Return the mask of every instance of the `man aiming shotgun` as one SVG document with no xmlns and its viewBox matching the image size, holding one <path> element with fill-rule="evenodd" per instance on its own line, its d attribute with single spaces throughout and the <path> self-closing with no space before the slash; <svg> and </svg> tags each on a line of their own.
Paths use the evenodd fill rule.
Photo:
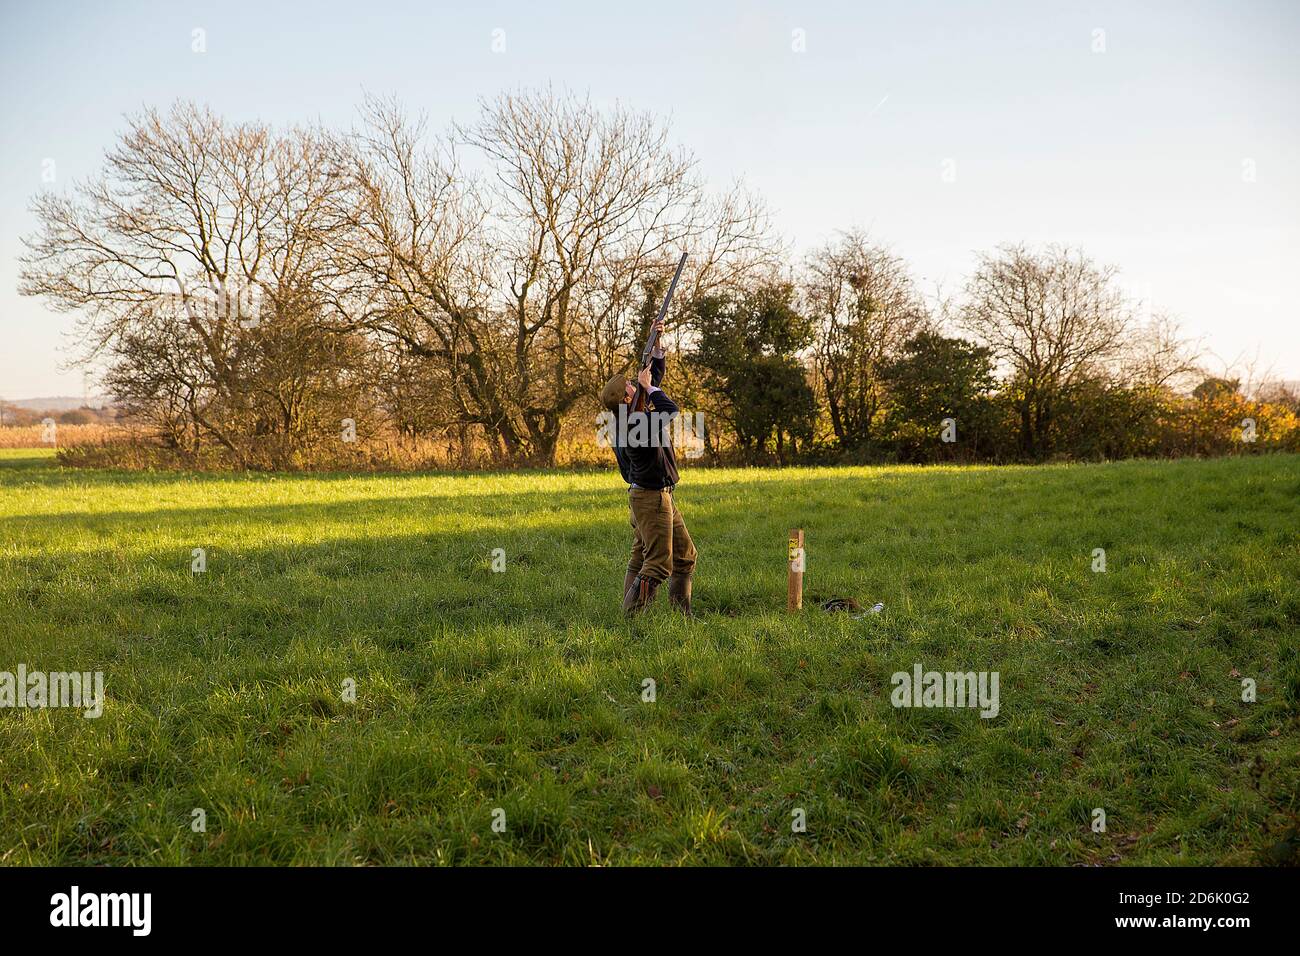
<svg viewBox="0 0 1300 956">
<path fill-rule="evenodd" d="M 687 257 L 683 253 L 641 358 L 641 363 L 635 383 L 618 374 L 609 380 L 600 396 L 602 405 L 616 416 L 612 444 L 622 477 L 628 482 L 633 543 L 623 586 L 623 610 L 630 616 L 652 604 L 659 586 L 667 579 L 670 606 L 690 615 L 692 579 L 697 553 L 672 493 L 678 481 L 678 471 L 668 425 L 680 409 L 659 387 L 665 372 L 665 354 L 659 343 L 668 306 Z"/>
</svg>

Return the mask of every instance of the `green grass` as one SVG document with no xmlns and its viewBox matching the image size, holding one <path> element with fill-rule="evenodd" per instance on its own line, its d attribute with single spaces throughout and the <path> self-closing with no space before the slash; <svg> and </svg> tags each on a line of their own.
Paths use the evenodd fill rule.
<svg viewBox="0 0 1300 956">
<path fill-rule="evenodd" d="M 673 617 L 663 605 L 630 626 L 616 608 L 630 534 L 616 472 L 353 476 L 135 474 L 63 470 L 43 451 L 0 452 L 0 670 L 104 670 L 108 701 L 99 720 L 61 709 L 0 711 L 0 862 L 7 864 L 311 864 L 487 863 L 1248 864 L 1293 853 L 1300 774 L 1297 722 L 1300 689 L 1300 458 L 1290 456 L 1035 467 L 687 471 L 678 497 L 700 551 L 694 622 Z M 924 668 L 1000 672 L 1001 711 L 991 720 L 973 710 L 892 708 L 890 674 Z M 784 612 L 786 530 L 807 529 L 809 595 L 885 602 L 881 616 Z M 1258 681 L 1258 703 L 1241 702 L 1241 676 Z M 208 573 L 190 574 L 194 547 L 207 548 Z M 1106 548 L 1108 572 L 1091 572 L 1093 548 Z M 1091 832 L 1092 808 L 1106 809 L 1107 832 Z M 506 573 L 491 572 L 493 548 L 506 550 Z M 193 809 L 206 810 L 207 832 L 191 832 Z M 791 832 L 793 810 L 804 809 L 808 832 Z M 505 810 L 506 833 L 492 832 L 493 809 Z M 657 701 L 642 702 L 644 679 L 657 682 Z"/>
</svg>

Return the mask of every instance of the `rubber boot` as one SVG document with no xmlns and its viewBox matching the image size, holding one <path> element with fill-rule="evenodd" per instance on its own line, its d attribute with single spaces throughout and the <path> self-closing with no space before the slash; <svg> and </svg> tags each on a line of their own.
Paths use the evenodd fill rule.
<svg viewBox="0 0 1300 956">
<path fill-rule="evenodd" d="M 638 576 L 625 594 L 623 605 L 623 611 L 629 616 L 635 615 L 650 605 L 653 601 L 660 582 Z"/>
<path fill-rule="evenodd" d="M 686 616 L 692 616 L 691 606 L 692 578 L 690 574 L 670 576 L 668 584 L 668 595 L 670 606 L 678 610 Z"/>
</svg>

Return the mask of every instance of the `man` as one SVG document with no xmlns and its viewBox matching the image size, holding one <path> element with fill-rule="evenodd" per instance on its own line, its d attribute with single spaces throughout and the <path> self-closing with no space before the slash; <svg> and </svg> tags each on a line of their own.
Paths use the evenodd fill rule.
<svg viewBox="0 0 1300 956">
<path fill-rule="evenodd" d="M 669 433 L 669 421 L 680 412 L 677 406 L 659 387 L 665 371 L 664 350 L 655 347 L 649 367 L 641 369 L 636 379 L 648 393 L 647 406 L 651 414 L 630 411 L 637 386 L 622 376 L 614 376 L 601 391 L 601 404 L 615 415 L 612 444 L 621 474 L 629 486 L 629 506 L 634 537 L 623 588 L 623 609 L 629 616 L 640 612 L 653 602 L 659 586 L 667 579 L 669 604 L 689 616 L 691 610 L 692 579 L 697 553 L 672 494 L 679 477 Z M 654 326 L 662 334 L 662 320 Z"/>
</svg>

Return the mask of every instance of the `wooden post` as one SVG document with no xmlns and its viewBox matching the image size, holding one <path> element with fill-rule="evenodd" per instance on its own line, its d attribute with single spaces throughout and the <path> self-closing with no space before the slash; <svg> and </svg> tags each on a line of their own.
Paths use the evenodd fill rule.
<svg viewBox="0 0 1300 956">
<path fill-rule="evenodd" d="M 802 528 L 790 529 L 788 546 L 788 595 L 787 610 L 792 611 L 801 610 L 803 601 L 803 577 L 805 566 L 804 533 Z"/>
</svg>

